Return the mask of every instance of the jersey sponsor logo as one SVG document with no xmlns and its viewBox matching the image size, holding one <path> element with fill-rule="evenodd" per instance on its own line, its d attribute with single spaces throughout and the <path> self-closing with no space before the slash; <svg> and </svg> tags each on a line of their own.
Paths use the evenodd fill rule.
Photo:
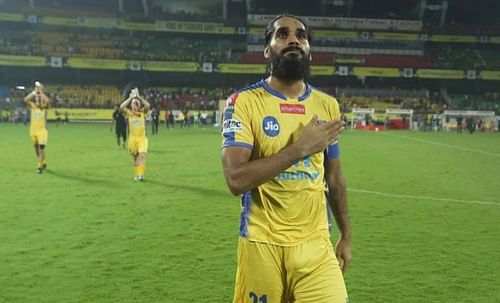
<svg viewBox="0 0 500 303">
<path fill-rule="evenodd" d="M 309 172 L 305 171 L 298 171 L 296 172 L 283 172 L 276 176 L 275 178 L 276 180 L 289 181 L 314 180 L 317 180 L 320 175 L 321 174 L 317 171 L 313 171 Z"/>
<path fill-rule="evenodd" d="M 263 120 L 262 126 L 263 126 L 264 133 L 270 137 L 274 137 L 278 135 L 280 131 L 280 127 L 278 122 L 277 119 L 271 116 L 266 116 Z"/>
<path fill-rule="evenodd" d="M 223 133 L 237 132 L 241 132 L 243 131 L 243 127 L 242 122 L 235 119 L 230 119 L 232 118 L 224 120 L 222 130 Z"/>
<path fill-rule="evenodd" d="M 280 104 L 280 111 L 281 113 L 296 114 L 305 115 L 305 106 L 300 104 Z"/>
<path fill-rule="evenodd" d="M 132 122 L 133 128 L 140 128 L 141 126 L 141 121 L 136 119 L 135 118 Z"/>
</svg>

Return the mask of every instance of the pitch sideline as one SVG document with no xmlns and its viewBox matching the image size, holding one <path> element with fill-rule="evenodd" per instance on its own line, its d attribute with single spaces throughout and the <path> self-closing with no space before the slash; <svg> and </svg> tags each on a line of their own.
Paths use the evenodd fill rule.
<svg viewBox="0 0 500 303">
<path fill-rule="evenodd" d="M 417 200 L 430 200 L 442 202 L 462 203 L 465 204 L 487 205 L 491 205 L 500 207 L 500 202 L 491 201 L 469 200 L 464 200 L 449 198 L 442 198 L 426 196 L 403 195 L 399 194 L 381 192 L 366 190 L 362 189 L 348 188 L 348 192 L 376 195 L 394 198 L 401 198 Z"/>
<path fill-rule="evenodd" d="M 484 154 L 492 156 L 500 157 L 500 153 L 495 153 L 474 149 L 463 147 L 432 141 L 405 136 L 401 135 L 391 134 L 384 132 L 378 132 L 383 135 L 397 137 L 415 141 L 430 144 L 432 144 L 445 147 L 452 148 L 464 151 L 473 152 Z"/>
</svg>

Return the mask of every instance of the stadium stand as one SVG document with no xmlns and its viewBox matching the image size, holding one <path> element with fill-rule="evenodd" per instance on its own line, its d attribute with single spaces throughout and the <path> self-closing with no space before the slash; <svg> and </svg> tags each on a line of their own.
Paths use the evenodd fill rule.
<svg viewBox="0 0 500 303">
<path fill-rule="evenodd" d="M 215 41 L 205 38 L 190 37 L 178 35 L 172 35 L 167 40 L 163 37 L 137 32 L 132 36 L 122 31 L 106 31 L 84 32 L 78 31 L 66 32 L 49 28 L 43 30 L 26 30 L 21 28 L 17 30 L 11 29 L 4 31 L 0 43 L 0 53 L 15 55 L 33 55 L 89 58 L 112 59 L 154 60 L 163 61 L 189 61 L 200 62 L 215 61 L 220 62 L 231 61 L 232 49 L 239 44 L 223 40 Z"/>
<path fill-rule="evenodd" d="M 194 9 L 172 7 L 167 1 L 123 1 L 123 7 L 118 7 L 117 2 L 40 0 L 36 2 L 5 0 L 0 2 L 0 11 L 8 13 L 1 18 L 0 55 L 0 64 L 5 64 L 0 80 L 4 85 L 2 98 L 17 99 L 12 95 L 19 93 L 14 88 L 21 79 L 43 77 L 56 106 L 108 108 L 123 98 L 123 91 L 131 83 L 140 83 L 154 103 L 163 108 L 188 109 L 216 109 L 219 100 L 224 100 L 231 93 L 231 88 L 242 87 L 262 77 L 263 66 L 267 63 L 262 54 L 264 26 L 268 17 L 259 14 L 273 14 L 281 12 L 281 5 L 286 5 L 291 13 L 298 9 L 312 23 L 314 28 L 312 65 L 323 72 L 311 81 L 340 99 L 346 109 L 358 106 L 372 107 L 381 112 L 386 108 L 412 108 L 418 112 L 437 111 L 449 108 L 488 109 L 498 111 L 498 98 L 492 98 L 498 91 L 500 60 L 498 29 L 484 21 L 472 30 L 454 13 L 445 24 L 439 24 L 434 16 L 418 20 L 411 13 L 410 4 L 404 2 L 393 7 L 393 15 L 388 15 L 386 10 L 371 4 L 361 7 L 355 2 L 350 11 L 341 6 L 333 10 L 329 4 L 322 5 L 313 0 L 305 11 L 303 5 L 281 1 L 228 2 L 224 9 L 222 4 L 200 4 Z M 332 23 L 332 16 L 358 18 L 354 23 Z M 11 62 L 32 62 L 24 58 L 33 58 L 34 66 Z M 346 91 L 357 89 L 359 94 L 350 96 Z M 497 20 L 490 16 L 484 18 L 494 25 Z M 92 60 L 70 64 L 76 58 Z M 413 95 L 407 92 L 427 92 L 422 95 Z M 55 25 L 45 20 L 58 20 Z M 158 22 L 165 22 L 162 28 Z"/>
</svg>

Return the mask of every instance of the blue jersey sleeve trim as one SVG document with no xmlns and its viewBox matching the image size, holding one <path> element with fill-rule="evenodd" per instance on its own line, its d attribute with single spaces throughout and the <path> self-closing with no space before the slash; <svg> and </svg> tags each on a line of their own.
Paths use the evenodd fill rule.
<svg viewBox="0 0 500 303">
<path fill-rule="evenodd" d="M 337 159 L 338 159 L 340 155 L 340 151 L 338 142 L 335 142 L 327 147 L 326 155 L 328 160 Z"/>
<path fill-rule="evenodd" d="M 246 238 L 248 237 L 248 217 L 250 209 L 251 199 L 251 193 L 252 192 L 248 191 L 241 196 L 241 201 L 242 207 L 240 225 L 240 236 Z"/>
<path fill-rule="evenodd" d="M 238 147 L 242 147 L 247 148 L 253 150 L 253 145 L 246 143 L 242 142 L 228 141 L 226 143 L 225 141 L 221 148 L 222 149 L 227 147 L 231 147 L 235 146 Z"/>
</svg>

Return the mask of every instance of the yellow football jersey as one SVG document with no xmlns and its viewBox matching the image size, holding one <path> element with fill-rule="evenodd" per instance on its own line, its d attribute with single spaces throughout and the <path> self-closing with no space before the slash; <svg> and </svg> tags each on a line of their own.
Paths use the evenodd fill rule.
<svg viewBox="0 0 500 303">
<path fill-rule="evenodd" d="M 34 102 L 29 102 L 28 108 L 29 107 L 31 112 L 30 119 L 30 130 L 32 131 L 36 131 L 46 129 L 47 109 L 45 108 L 40 108 L 36 106 Z"/>
<path fill-rule="evenodd" d="M 134 112 L 128 109 L 125 109 L 125 112 L 128 118 L 129 134 L 131 136 L 139 137 L 144 136 L 146 135 L 145 118 L 145 113 L 143 112 Z"/>
<path fill-rule="evenodd" d="M 314 238 L 329 237 L 327 203 L 325 193 L 324 170 L 325 154 L 329 159 L 338 157 L 338 142 L 329 147 L 327 151 L 308 156 L 294 164 L 271 180 L 242 195 L 242 208 L 240 230 L 240 235 L 250 240 L 281 245 L 295 245 Z M 263 79 L 259 82 L 236 92 L 227 100 L 222 127 L 223 148 L 234 146 L 245 147 L 252 150 L 251 160 L 268 157 L 278 152 L 298 139 L 302 129 L 312 118 L 315 113 L 322 122 L 341 118 L 338 102 L 332 97 L 315 89 L 307 84 L 305 93 L 300 98 L 290 99 L 272 88 Z"/>
</svg>

